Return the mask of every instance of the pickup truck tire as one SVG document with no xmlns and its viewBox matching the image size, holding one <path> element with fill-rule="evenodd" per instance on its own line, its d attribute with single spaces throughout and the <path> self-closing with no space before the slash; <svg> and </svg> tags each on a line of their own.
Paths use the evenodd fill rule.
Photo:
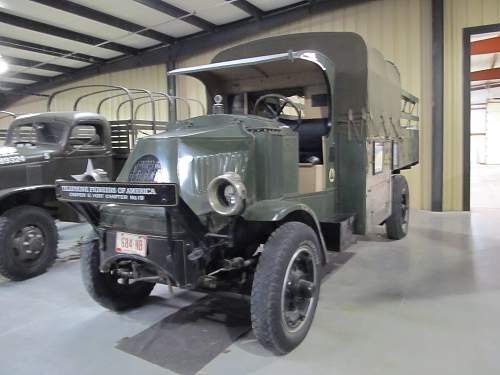
<svg viewBox="0 0 500 375">
<path fill-rule="evenodd" d="M 44 273 L 49 268 L 53 265 L 57 255 L 58 237 L 57 229 L 54 220 L 48 212 L 41 208 L 33 206 L 19 206 L 5 212 L 0 218 L 0 274 L 11 280 L 19 281 L 34 277 Z"/>
<path fill-rule="evenodd" d="M 408 184 L 406 178 L 401 175 L 392 175 L 392 212 L 390 217 L 385 222 L 387 237 L 396 240 L 404 238 L 407 234 L 410 214 L 410 200 Z"/>
<path fill-rule="evenodd" d="M 156 283 L 148 282 L 135 282 L 131 284 L 120 284 L 114 276 L 109 273 L 104 273 L 100 272 L 100 259 L 98 241 L 93 241 L 82 245 L 81 252 L 81 269 L 82 277 L 86 290 L 94 300 L 104 307 L 114 311 L 120 311 L 140 306 L 144 304 L 154 287 Z"/>
<path fill-rule="evenodd" d="M 274 231 L 264 245 L 264 250 L 260 256 L 254 278 L 251 296 L 251 316 L 252 326 L 257 339 L 262 345 L 276 354 L 281 355 L 288 353 L 300 344 L 305 337 L 312 323 L 319 297 L 320 281 L 320 247 L 317 235 L 313 229 L 307 225 L 300 222 L 287 222 Z"/>
</svg>

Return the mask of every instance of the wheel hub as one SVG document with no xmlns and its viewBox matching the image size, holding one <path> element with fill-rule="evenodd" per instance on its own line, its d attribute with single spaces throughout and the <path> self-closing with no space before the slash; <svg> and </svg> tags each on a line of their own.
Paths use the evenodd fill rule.
<svg viewBox="0 0 500 375">
<path fill-rule="evenodd" d="M 299 330 L 307 319 L 314 301 L 316 288 L 316 270 L 312 253 L 309 247 L 304 246 L 298 249 L 289 263 L 284 281 L 282 297 L 282 319 L 285 326 L 289 331 L 293 332 Z"/>
<path fill-rule="evenodd" d="M 16 256 L 22 261 L 31 261 L 37 259 L 40 255 L 45 247 L 45 239 L 43 233 L 40 228 L 33 225 L 30 225 L 23 228 L 16 233 L 13 240 L 13 246 Z"/>
</svg>

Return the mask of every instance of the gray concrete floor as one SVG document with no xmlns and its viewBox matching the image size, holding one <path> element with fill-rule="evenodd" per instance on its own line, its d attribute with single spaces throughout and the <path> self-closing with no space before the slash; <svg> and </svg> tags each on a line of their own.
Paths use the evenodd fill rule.
<svg viewBox="0 0 500 375">
<path fill-rule="evenodd" d="M 303 344 L 288 356 L 274 357 L 259 346 L 251 333 L 236 342 L 202 369 L 199 374 L 343 374 L 347 375 L 436 374 L 500 374 L 500 210 L 484 210 L 471 213 L 445 213 L 413 212 L 410 233 L 406 239 L 392 242 L 379 238 L 375 241 L 361 241 L 347 250 L 356 253 L 346 264 L 328 277 L 322 286 L 320 303 L 312 329 Z M 135 335 L 182 307 L 192 303 L 201 295 L 178 291 L 170 298 L 166 288 L 156 288 L 151 302 L 143 308 L 123 314 L 109 312 L 95 304 L 86 294 L 80 281 L 78 261 L 59 262 L 49 273 L 28 281 L 16 283 L 0 282 L 0 374 L 157 374 L 172 374 L 169 371 L 116 349 L 115 344 L 124 337 Z"/>
</svg>

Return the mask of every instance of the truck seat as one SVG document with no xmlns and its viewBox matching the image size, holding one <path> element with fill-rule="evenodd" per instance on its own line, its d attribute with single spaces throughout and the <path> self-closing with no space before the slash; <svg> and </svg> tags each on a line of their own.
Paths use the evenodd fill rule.
<svg viewBox="0 0 500 375">
<path fill-rule="evenodd" d="M 299 142 L 299 163 L 308 163 L 308 159 L 314 156 L 320 159 L 320 164 L 324 163 L 323 162 L 322 141 L 322 137 L 328 135 L 330 130 L 329 123 L 327 118 L 320 118 L 316 119 L 303 119 L 301 125 L 298 130 Z M 279 121 L 292 127 L 296 125 L 296 121 L 281 119 Z"/>
<path fill-rule="evenodd" d="M 321 165 L 323 162 L 322 141 L 322 137 L 328 135 L 330 129 L 327 118 L 320 118 L 318 119 L 303 119 L 301 125 L 298 130 L 299 136 L 299 163 L 307 163 L 309 158 L 314 156 L 319 158 Z M 290 120 L 290 125 L 293 126 L 293 124 Z"/>
</svg>

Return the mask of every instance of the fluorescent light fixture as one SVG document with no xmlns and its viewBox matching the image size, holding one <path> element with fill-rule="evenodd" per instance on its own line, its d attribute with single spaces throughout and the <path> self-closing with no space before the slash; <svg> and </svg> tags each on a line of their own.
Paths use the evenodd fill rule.
<svg viewBox="0 0 500 375">
<path fill-rule="evenodd" d="M 0 74 L 2 74 L 8 71 L 9 67 L 7 63 L 2 57 L 0 54 Z"/>
</svg>

